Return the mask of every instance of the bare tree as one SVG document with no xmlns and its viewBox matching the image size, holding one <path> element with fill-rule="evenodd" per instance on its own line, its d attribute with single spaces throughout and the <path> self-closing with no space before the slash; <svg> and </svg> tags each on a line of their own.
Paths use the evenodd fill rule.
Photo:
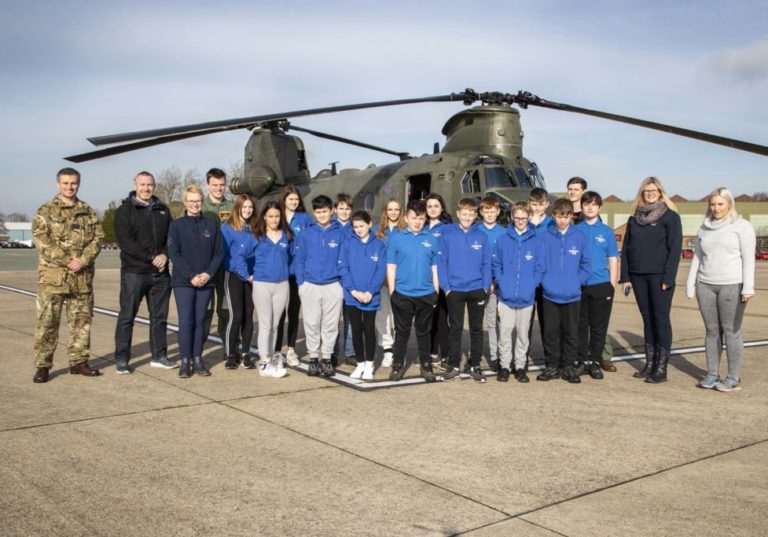
<svg viewBox="0 0 768 537">
<path fill-rule="evenodd" d="M 176 201 L 181 199 L 182 187 L 182 174 L 180 168 L 176 165 L 161 170 L 157 177 L 155 195 L 166 204 Z"/>
<path fill-rule="evenodd" d="M 5 222 L 12 222 L 16 223 L 25 222 L 31 222 L 27 214 L 21 213 L 11 213 L 5 217 Z"/>
<path fill-rule="evenodd" d="M 183 184 L 184 188 L 194 184 L 198 186 L 202 186 L 202 174 L 196 169 L 188 169 L 184 174 L 183 180 Z"/>
<path fill-rule="evenodd" d="M 243 160 L 239 160 L 241 161 L 232 162 L 227 170 L 227 176 L 230 181 L 236 178 L 242 178 L 244 175 L 244 165 Z"/>
<path fill-rule="evenodd" d="M 759 191 L 761 192 L 755 192 L 752 196 L 752 197 L 754 201 L 768 201 L 768 192 L 764 191 Z"/>
</svg>

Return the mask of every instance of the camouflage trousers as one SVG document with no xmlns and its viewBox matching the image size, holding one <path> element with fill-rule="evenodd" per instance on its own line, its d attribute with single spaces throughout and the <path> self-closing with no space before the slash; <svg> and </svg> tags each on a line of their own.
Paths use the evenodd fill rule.
<svg viewBox="0 0 768 537">
<path fill-rule="evenodd" d="M 70 366 L 87 360 L 90 355 L 90 333 L 93 308 L 93 294 L 72 293 L 68 294 L 54 293 L 44 287 L 39 287 L 36 304 L 37 314 L 37 321 L 34 346 L 35 367 L 51 367 L 53 362 L 53 356 L 57 346 L 62 308 L 66 302 L 68 334 L 67 351 Z"/>
</svg>

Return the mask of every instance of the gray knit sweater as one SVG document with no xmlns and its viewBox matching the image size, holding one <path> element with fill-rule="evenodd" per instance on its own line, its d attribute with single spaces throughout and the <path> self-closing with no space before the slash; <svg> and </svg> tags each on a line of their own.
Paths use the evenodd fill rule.
<svg viewBox="0 0 768 537">
<path fill-rule="evenodd" d="M 715 285 L 743 284 L 742 294 L 754 295 L 755 250 L 756 244 L 755 232 L 750 222 L 739 217 L 735 220 L 724 219 L 718 220 L 705 219 L 697 234 L 695 253 L 687 280 L 686 293 L 689 299 L 695 297 L 695 283 L 700 282 Z"/>
</svg>

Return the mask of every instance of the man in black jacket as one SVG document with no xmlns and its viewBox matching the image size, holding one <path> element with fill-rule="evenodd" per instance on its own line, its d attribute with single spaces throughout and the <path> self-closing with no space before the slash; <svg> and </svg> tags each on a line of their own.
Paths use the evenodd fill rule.
<svg viewBox="0 0 768 537">
<path fill-rule="evenodd" d="M 176 368 L 177 364 L 167 358 L 167 321 L 171 288 L 168 266 L 167 243 L 168 230 L 172 219 L 169 209 L 154 195 L 155 179 L 151 173 L 143 171 L 137 174 L 134 180 L 134 189 L 116 211 L 114 225 L 116 237 L 120 247 L 121 269 L 120 306 L 115 335 L 115 352 L 116 370 L 118 374 L 132 374 L 132 368 L 127 364 L 130 358 L 133 324 L 142 300 L 146 298 L 150 319 L 150 338 L 151 366 L 169 369 Z"/>
</svg>

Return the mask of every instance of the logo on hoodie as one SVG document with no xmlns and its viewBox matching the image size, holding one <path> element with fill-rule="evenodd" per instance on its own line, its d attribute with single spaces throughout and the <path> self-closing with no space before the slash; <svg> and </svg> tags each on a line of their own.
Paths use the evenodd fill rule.
<svg viewBox="0 0 768 537">
<path fill-rule="evenodd" d="M 328 244 L 329 247 L 331 248 L 335 248 L 339 245 L 338 244 L 335 239 L 332 239 Z"/>
<path fill-rule="evenodd" d="M 370 258 L 374 263 L 378 262 L 379 258 L 380 257 L 376 254 L 373 254 Z"/>
<path fill-rule="evenodd" d="M 421 244 L 426 248 L 428 248 L 432 247 L 432 245 L 428 240 L 424 240 Z"/>
<path fill-rule="evenodd" d="M 574 246 L 572 246 L 568 251 L 571 255 L 575 256 L 579 255 L 580 251 L 579 249 Z"/>
<path fill-rule="evenodd" d="M 526 261 L 530 261 L 533 260 L 534 256 L 533 255 L 530 251 L 527 251 L 524 255 L 524 257 Z"/>
<path fill-rule="evenodd" d="M 595 237 L 595 241 L 599 243 L 603 243 L 606 242 L 606 238 L 601 234 L 600 234 Z"/>
<path fill-rule="evenodd" d="M 480 244 L 476 239 L 471 246 L 472 249 L 476 251 L 480 250 L 482 248 L 482 244 Z"/>
</svg>

